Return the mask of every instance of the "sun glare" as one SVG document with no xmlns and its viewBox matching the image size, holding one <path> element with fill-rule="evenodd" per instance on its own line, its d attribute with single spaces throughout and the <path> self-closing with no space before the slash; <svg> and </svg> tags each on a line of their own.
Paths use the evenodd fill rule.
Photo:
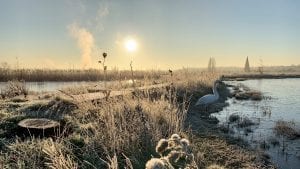
<svg viewBox="0 0 300 169">
<path fill-rule="evenodd" d="M 132 52 L 136 51 L 137 47 L 137 42 L 133 39 L 129 39 L 125 41 L 125 45 L 126 49 L 130 52 Z"/>
</svg>

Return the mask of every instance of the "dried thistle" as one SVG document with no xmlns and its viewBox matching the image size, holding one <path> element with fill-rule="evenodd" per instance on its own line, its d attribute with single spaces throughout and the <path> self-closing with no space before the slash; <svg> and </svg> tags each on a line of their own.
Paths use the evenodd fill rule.
<svg viewBox="0 0 300 169">
<path fill-rule="evenodd" d="M 107 53 L 104 52 L 102 55 L 104 59 L 107 57 Z"/>
<path fill-rule="evenodd" d="M 181 139 L 179 135 L 177 134 L 173 134 L 171 137 L 171 139 L 176 140 L 180 140 Z"/>
<path fill-rule="evenodd" d="M 179 158 L 180 158 L 181 154 L 179 151 L 171 151 L 168 155 L 167 157 L 168 161 L 172 163 L 176 163 Z"/>
<path fill-rule="evenodd" d="M 176 149 L 175 148 L 177 149 L 178 147 L 182 148 L 180 140 L 174 139 L 169 139 L 168 143 L 168 147 L 172 149 Z"/>
<path fill-rule="evenodd" d="M 160 154 L 162 154 L 168 147 L 168 140 L 165 139 L 161 139 L 158 143 L 156 147 L 156 152 Z"/>
<path fill-rule="evenodd" d="M 210 166 L 206 168 L 209 169 L 226 169 L 222 166 L 218 166 L 220 165 L 212 164 L 214 165 L 210 165 Z"/>
<path fill-rule="evenodd" d="M 182 146 L 184 151 L 187 151 L 190 144 L 189 140 L 188 140 L 184 138 L 180 140 L 180 142 Z"/>
<path fill-rule="evenodd" d="M 161 155 L 161 159 L 151 159 L 151 160 L 147 162 L 146 169 L 148 164 L 149 165 L 153 166 L 150 161 L 154 160 L 154 162 L 160 162 L 164 163 L 164 168 L 169 169 L 179 168 L 186 169 L 198 169 L 198 168 L 194 159 L 194 155 L 192 153 L 188 152 L 188 148 L 190 144 L 189 140 L 185 139 L 181 139 L 179 135 L 177 134 L 173 134 L 170 139 L 161 139 L 158 143 L 156 147 L 156 152 L 157 152 Z"/>
<path fill-rule="evenodd" d="M 170 75 L 172 78 L 173 74 L 173 72 L 170 68 L 169 70 Z"/>
<path fill-rule="evenodd" d="M 146 165 L 146 169 L 165 169 L 165 165 L 163 161 L 161 159 L 155 158 L 153 158 L 147 162 Z"/>
</svg>

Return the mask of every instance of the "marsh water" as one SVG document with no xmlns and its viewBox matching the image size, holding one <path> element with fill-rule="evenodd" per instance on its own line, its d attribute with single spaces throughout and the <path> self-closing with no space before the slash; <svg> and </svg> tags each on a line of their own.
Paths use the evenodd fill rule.
<svg viewBox="0 0 300 169">
<path fill-rule="evenodd" d="M 72 81 L 60 82 L 47 81 L 43 82 L 25 82 L 25 84 L 26 88 L 30 91 L 37 92 L 54 92 L 60 89 L 71 88 L 75 87 L 76 88 L 80 87 L 89 88 L 94 88 L 92 87 L 100 88 L 104 88 L 105 84 L 105 82 L 103 81 Z M 109 85 L 121 85 L 132 84 L 132 80 L 123 80 L 121 81 L 107 81 L 106 84 Z M 0 82 L 0 91 L 5 89 L 7 86 L 8 82 Z"/>
<path fill-rule="evenodd" d="M 51 92 L 55 91 L 59 89 L 75 86 L 80 86 L 88 84 L 90 82 L 26 82 L 25 84 L 27 89 L 29 89 L 29 91 L 40 92 Z M 7 83 L 8 82 L 0 82 L 0 89 L 4 89 L 6 87 Z"/>
<path fill-rule="evenodd" d="M 230 127 L 231 133 L 233 136 L 238 137 L 248 142 L 252 147 L 266 152 L 270 156 L 270 160 L 281 169 L 298 169 L 300 165 L 300 138 L 291 140 L 283 136 L 276 135 L 273 128 L 278 120 L 282 120 L 290 122 L 295 128 L 300 129 L 300 79 L 265 79 L 257 80 L 235 81 L 228 81 L 224 83 L 235 85 L 240 83 L 252 89 L 258 90 L 262 92 L 264 96 L 264 100 L 258 101 L 244 100 L 240 101 L 233 98 L 228 100 L 229 106 L 222 111 L 213 115 L 219 119 L 221 125 Z M 242 118 L 248 118 L 256 124 L 247 129 L 250 132 L 246 132 L 245 128 L 240 128 L 234 125 L 229 125 L 229 116 L 233 114 L 239 115 Z M 278 141 L 280 145 L 273 145 L 270 143 L 275 141 L 274 140 Z"/>
</svg>

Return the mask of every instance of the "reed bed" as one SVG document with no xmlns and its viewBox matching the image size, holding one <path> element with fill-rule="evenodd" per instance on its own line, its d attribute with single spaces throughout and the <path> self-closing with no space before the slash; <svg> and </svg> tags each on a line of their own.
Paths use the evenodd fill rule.
<svg viewBox="0 0 300 169">
<path fill-rule="evenodd" d="M 4 82 L 14 80 L 22 80 L 30 82 L 56 81 L 104 81 L 105 79 L 109 81 L 116 80 L 126 80 L 131 79 L 131 72 L 126 70 L 122 71 L 116 70 L 118 69 L 106 71 L 107 75 L 101 70 L 94 69 L 82 70 L 64 70 L 30 69 L 6 69 L 0 68 L 0 81 Z M 134 76 L 135 79 L 154 78 L 154 79 L 159 78 L 162 74 L 166 74 L 162 71 L 155 70 L 151 71 L 135 71 Z"/>
</svg>

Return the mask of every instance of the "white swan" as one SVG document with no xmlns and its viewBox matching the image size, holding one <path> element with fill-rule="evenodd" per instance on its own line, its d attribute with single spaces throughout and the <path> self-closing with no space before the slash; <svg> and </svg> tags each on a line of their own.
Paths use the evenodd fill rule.
<svg viewBox="0 0 300 169">
<path fill-rule="evenodd" d="M 221 81 L 217 80 L 214 83 L 213 90 L 213 94 L 208 94 L 199 98 L 195 105 L 195 106 L 199 106 L 203 105 L 206 106 L 215 102 L 219 99 L 219 94 L 217 90 L 217 84 Z"/>
</svg>

